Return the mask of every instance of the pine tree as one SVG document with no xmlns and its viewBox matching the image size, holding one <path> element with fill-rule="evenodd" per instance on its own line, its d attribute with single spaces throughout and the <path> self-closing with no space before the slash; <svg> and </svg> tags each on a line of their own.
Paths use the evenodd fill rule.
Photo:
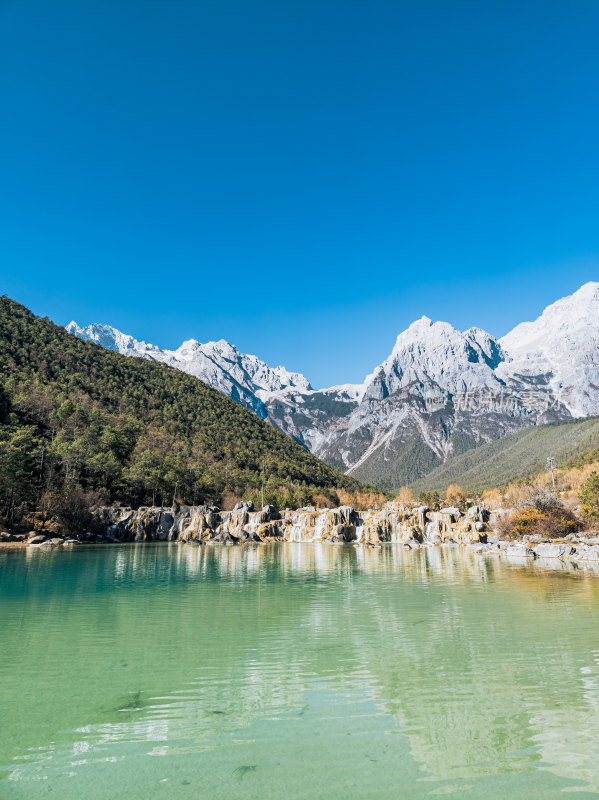
<svg viewBox="0 0 599 800">
<path fill-rule="evenodd" d="M 581 509 L 583 514 L 588 517 L 595 519 L 599 517 L 599 474 L 594 470 L 585 482 L 581 486 L 578 492 L 578 495 L 581 502 Z"/>
</svg>

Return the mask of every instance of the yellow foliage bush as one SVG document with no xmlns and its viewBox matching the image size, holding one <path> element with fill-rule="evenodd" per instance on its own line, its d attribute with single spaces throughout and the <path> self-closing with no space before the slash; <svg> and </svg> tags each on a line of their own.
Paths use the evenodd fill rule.
<svg viewBox="0 0 599 800">
<path fill-rule="evenodd" d="M 414 505 L 414 496 L 412 490 L 406 486 L 402 486 L 396 498 L 396 502 L 400 505 L 406 506 L 410 507 Z"/>
<path fill-rule="evenodd" d="M 581 523 L 571 512 L 564 508 L 558 508 L 543 510 L 532 507 L 525 507 L 520 509 L 502 523 L 502 529 L 500 533 L 507 538 L 519 539 L 526 535 L 538 535 L 548 538 L 560 538 L 580 529 Z"/>
<path fill-rule="evenodd" d="M 490 490 L 486 490 L 481 496 L 481 501 L 486 509 L 493 510 L 502 508 L 504 503 L 504 498 L 500 491 L 496 489 L 492 489 Z"/>
</svg>

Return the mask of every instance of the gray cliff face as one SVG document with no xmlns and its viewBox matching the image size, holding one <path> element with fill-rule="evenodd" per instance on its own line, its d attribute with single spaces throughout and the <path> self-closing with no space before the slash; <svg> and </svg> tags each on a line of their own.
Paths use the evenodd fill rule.
<svg viewBox="0 0 599 800">
<path fill-rule="evenodd" d="M 224 341 L 202 344 L 192 339 L 173 352 L 138 341 L 106 325 L 68 326 L 69 331 L 122 353 L 165 362 L 194 375 L 248 407 L 332 465 L 357 477 L 391 490 L 422 477 L 450 457 L 480 444 L 537 425 L 599 414 L 599 283 L 588 283 L 571 296 L 550 305 L 536 321 L 523 323 L 499 341 L 478 327 L 460 332 L 447 323 L 421 318 L 399 335 L 390 356 L 359 385 L 350 384 L 314 391 L 305 377 L 281 367 L 273 368 Z"/>
</svg>

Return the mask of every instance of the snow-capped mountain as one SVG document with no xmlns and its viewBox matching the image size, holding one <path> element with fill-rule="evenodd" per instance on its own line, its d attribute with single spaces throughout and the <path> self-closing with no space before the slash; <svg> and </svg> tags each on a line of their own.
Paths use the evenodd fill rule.
<svg viewBox="0 0 599 800">
<path fill-rule="evenodd" d="M 70 332 L 119 352 L 164 362 L 190 373 L 229 395 L 305 445 L 318 456 L 360 478 L 392 488 L 422 476 L 453 454 L 532 425 L 599 414 L 599 283 L 587 283 L 575 293 L 549 306 L 535 322 L 523 322 L 499 340 L 477 327 L 461 332 L 449 324 L 422 317 L 399 334 L 390 356 L 359 384 L 348 384 L 315 391 L 304 376 L 281 367 L 272 368 L 255 356 L 243 354 L 225 340 L 202 344 L 194 340 L 185 341 L 177 350 L 162 350 L 104 325 L 79 326 L 73 322 L 67 328 Z"/>
<path fill-rule="evenodd" d="M 365 381 L 364 395 L 373 399 L 382 399 L 409 385 L 424 385 L 433 384 L 442 392 L 455 393 L 477 386 L 497 387 L 499 382 L 493 371 L 503 358 L 502 350 L 495 339 L 481 329 L 472 328 L 463 333 L 444 322 L 434 322 L 423 316 L 397 337 L 397 341 L 390 355 Z"/>
<path fill-rule="evenodd" d="M 548 385 L 552 392 L 568 409 L 574 418 L 599 414 L 599 283 L 589 282 L 572 295 L 561 299 L 547 307 L 535 322 L 523 322 L 498 341 L 509 357 L 497 369 L 497 377 L 514 380 L 517 375 L 531 377 L 549 374 Z"/>
</svg>

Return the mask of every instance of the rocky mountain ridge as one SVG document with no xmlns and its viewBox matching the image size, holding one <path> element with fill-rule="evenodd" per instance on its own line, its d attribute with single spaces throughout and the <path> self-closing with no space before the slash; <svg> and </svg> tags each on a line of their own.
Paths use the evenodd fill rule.
<svg viewBox="0 0 599 800">
<path fill-rule="evenodd" d="M 252 410 L 306 446 L 319 457 L 361 479 L 392 489 L 422 477 L 450 457 L 478 445 L 531 426 L 599 414 L 599 283 L 593 282 L 549 306 L 535 322 L 523 322 L 499 340 L 477 327 L 461 332 L 446 322 L 433 322 L 424 316 L 399 334 L 390 356 L 359 384 L 348 384 L 315 391 L 304 376 L 281 367 L 272 368 L 255 356 L 245 355 L 224 340 L 202 344 L 192 339 L 175 350 L 165 350 L 139 341 L 103 324 L 81 328 L 73 321 L 66 329 L 78 336 L 126 354 L 164 362 L 195 375 Z"/>
</svg>

